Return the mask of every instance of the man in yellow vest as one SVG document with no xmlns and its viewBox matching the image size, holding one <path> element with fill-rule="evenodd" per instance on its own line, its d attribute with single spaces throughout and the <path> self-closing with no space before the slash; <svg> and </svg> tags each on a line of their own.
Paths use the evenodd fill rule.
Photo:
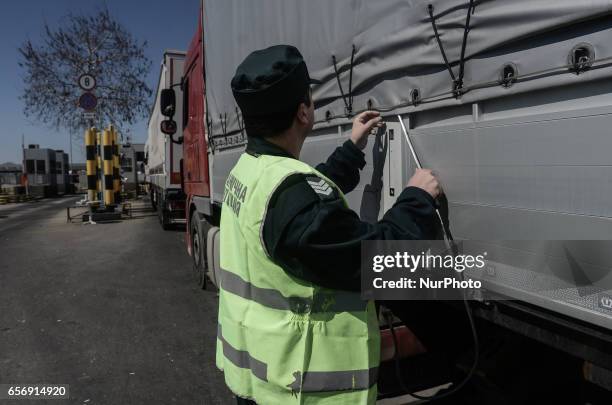
<svg viewBox="0 0 612 405">
<path fill-rule="evenodd" d="M 228 177 L 225 187 L 221 219 L 221 265 L 217 354 L 217 365 L 224 373 L 225 381 L 240 403 L 275 404 L 370 404 L 375 402 L 380 343 L 379 329 L 374 304 L 360 300 L 360 241 L 376 239 L 434 239 L 437 227 L 434 200 L 440 192 L 438 182 L 429 170 L 418 170 L 381 221 L 371 224 L 363 222 L 347 205 L 344 195 L 359 183 L 359 171 L 365 164 L 363 151 L 369 134 L 383 123 L 377 112 L 367 111 L 355 117 L 350 138 L 333 152 L 326 162 L 314 168 L 298 160 L 305 139 L 313 128 L 314 112 L 308 70 L 300 52 L 293 46 L 278 45 L 251 53 L 238 67 L 231 83 L 233 94 L 242 113 L 248 138 L 247 148 Z"/>
</svg>

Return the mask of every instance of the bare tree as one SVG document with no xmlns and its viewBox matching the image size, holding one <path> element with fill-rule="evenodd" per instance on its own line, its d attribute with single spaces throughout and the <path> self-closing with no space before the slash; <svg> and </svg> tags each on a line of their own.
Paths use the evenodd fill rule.
<svg viewBox="0 0 612 405">
<path fill-rule="evenodd" d="M 27 116 L 57 129 L 62 128 L 79 133 L 88 123 L 83 117 L 82 111 L 77 105 L 79 97 L 83 93 L 78 84 L 78 78 L 83 74 L 92 74 L 96 79 L 97 87 L 93 91 L 99 100 L 96 110 L 97 122 L 105 125 L 111 123 L 120 129 L 148 115 L 149 102 L 152 92 L 144 80 L 151 67 L 151 61 L 143 54 L 148 43 L 138 41 L 104 9 L 93 16 L 68 15 L 60 28 L 52 29 L 46 23 L 41 45 L 35 45 L 29 39 L 18 49 L 23 58 L 18 64 L 25 70 L 23 95 L 24 111 Z"/>
</svg>

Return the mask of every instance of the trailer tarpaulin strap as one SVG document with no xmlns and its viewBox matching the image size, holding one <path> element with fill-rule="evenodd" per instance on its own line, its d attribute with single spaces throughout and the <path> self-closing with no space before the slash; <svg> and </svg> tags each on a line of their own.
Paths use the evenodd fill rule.
<svg viewBox="0 0 612 405">
<path fill-rule="evenodd" d="M 313 87 L 316 129 L 349 123 L 348 109 L 353 116 L 373 102 L 379 111 L 392 114 L 406 114 L 417 108 L 421 111 L 442 107 L 475 102 L 562 85 L 570 81 L 586 82 L 612 77 L 612 69 L 602 62 L 612 56 L 612 42 L 603 39 L 612 36 L 612 0 L 594 0 L 587 2 L 556 0 L 552 8 L 550 0 L 499 0 L 495 1 L 433 0 L 427 2 L 399 0 L 358 1 L 352 0 L 260 0 L 256 2 L 203 0 L 204 52 L 215 57 L 205 59 L 207 108 L 213 118 L 232 110 L 228 121 L 211 123 L 210 134 L 228 137 L 240 132 L 239 120 L 234 117 L 235 102 L 229 85 L 236 66 L 252 51 L 279 44 L 295 45 L 303 55 L 311 76 L 324 82 Z M 589 43 L 600 59 L 590 58 L 587 73 L 576 75 L 576 66 L 584 66 L 584 62 L 568 63 L 568 55 L 579 43 Z M 513 77 L 513 87 L 500 86 L 500 72 L 509 62 L 520 68 L 521 74 Z M 340 61 L 352 60 L 360 66 L 349 73 L 349 89 L 338 85 L 339 77 L 350 67 Z M 418 88 L 418 103 L 413 103 L 409 95 Z M 435 12 L 435 22 L 428 12 L 426 4 L 431 4 Z M 449 90 L 448 81 L 450 71 L 454 85 Z M 360 55 L 350 53 L 354 44 Z M 440 62 L 442 48 L 446 61 Z M 432 36 L 432 22 L 436 26 Z M 459 67 L 454 71 L 448 67 Z"/>
<path fill-rule="evenodd" d="M 444 62 L 453 82 L 453 89 L 455 97 L 459 97 L 461 95 L 461 91 L 463 87 L 464 70 L 465 62 L 465 52 L 467 43 L 467 39 L 470 29 L 470 17 L 474 10 L 473 0 L 470 0 L 467 11 L 466 22 L 465 22 L 463 38 L 461 49 L 461 53 L 459 61 L 459 72 L 456 78 L 447 57 L 437 29 L 435 17 L 433 13 L 434 12 L 434 8 L 432 4 L 428 4 L 428 10 L 432 26 L 436 40 L 443 58 Z"/>
<path fill-rule="evenodd" d="M 332 59 L 334 70 L 338 85 L 346 110 L 346 115 L 351 117 L 352 113 L 353 96 L 352 89 L 353 70 L 354 64 L 354 58 L 356 51 L 355 47 L 353 44 L 349 68 L 349 76 L 348 93 L 346 94 L 344 93 L 340 78 L 340 74 L 337 65 L 336 55 L 332 55 Z"/>
<path fill-rule="evenodd" d="M 236 105 L 236 116 L 238 120 L 238 129 L 241 135 L 241 139 L 240 142 L 244 144 L 246 141 L 247 137 L 245 127 L 244 118 L 240 111 L 240 110 Z"/>
<path fill-rule="evenodd" d="M 434 8 L 432 4 L 428 4 L 428 10 L 431 22 L 435 37 L 437 42 L 442 56 L 446 67 L 450 75 L 453 82 L 457 81 L 456 80 L 455 76 L 447 57 L 437 29 L 435 18 L 434 13 L 433 15 Z"/>
<path fill-rule="evenodd" d="M 207 133 L 208 144 L 212 151 L 214 152 L 216 146 L 212 131 L 213 123 L 212 124 L 212 119 L 210 117 L 208 106 L 209 106 L 208 102 L 205 98 L 205 106 L 206 110 L 205 115 L 205 121 Z"/>
<path fill-rule="evenodd" d="M 455 86 L 455 90 L 459 90 L 463 88 L 463 83 L 465 63 L 465 54 L 467 43 L 467 39 L 471 28 L 470 25 L 470 18 L 474 11 L 474 1 L 470 0 L 466 16 L 466 20 L 463 37 L 460 59 L 460 68 L 459 72 L 458 79 Z"/>
<path fill-rule="evenodd" d="M 227 136 L 227 113 L 224 113 L 219 115 L 219 120 L 220 118 L 222 132 L 224 136 Z"/>
</svg>

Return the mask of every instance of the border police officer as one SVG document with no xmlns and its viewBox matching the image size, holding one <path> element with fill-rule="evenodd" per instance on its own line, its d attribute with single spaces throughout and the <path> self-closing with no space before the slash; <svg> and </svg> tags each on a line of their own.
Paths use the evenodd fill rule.
<svg viewBox="0 0 612 405">
<path fill-rule="evenodd" d="M 363 152 L 370 132 L 383 124 L 378 112 L 366 111 L 355 118 L 350 139 L 334 151 L 327 161 L 314 168 L 298 160 L 302 146 L 314 123 L 314 108 L 310 90 L 311 79 L 301 54 L 294 46 L 278 45 L 251 53 L 238 67 L 231 83 L 233 94 L 242 112 L 248 139 L 247 147 L 227 179 L 221 218 L 221 265 L 217 365 L 224 373 L 226 383 L 241 401 L 263 404 L 354 404 L 375 402 L 380 343 L 375 304 L 360 300 L 360 241 L 368 239 L 433 239 L 436 233 L 435 198 L 440 192 L 438 182 L 429 170 L 418 170 L 382 220 L 373 224 L 362 222 L 354 211 L 349 209 L 344 196 L 359 183 L 359 171 L 365 164 Z"/>
</svg>

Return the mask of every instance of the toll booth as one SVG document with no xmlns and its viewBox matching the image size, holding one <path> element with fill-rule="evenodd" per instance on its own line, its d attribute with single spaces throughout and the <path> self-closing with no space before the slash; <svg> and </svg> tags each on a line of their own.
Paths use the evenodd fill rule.
<svg viewBox="0 0 612 405">
<path fill-rule="evenodd" d="M 120 146 L 120 153 L 121 175 L 124 179 L 124 187 L 125 191 L 132 191 L 137 190 L 140 184 L 144 184 L 145 180 L 145 170 L 144 166 L 145 156 L 145 144 L 141 143 L 125 143 Z"/>
<path fill-rule="evenodd" d="M 56 158 L 55 162 L 56 170 L 56 175 L 57 193 L 71 193 L 72 191 L 71 181 L 69 175 L 69 155 L 62 150 L 56 150 Z"/>
<path fill-rule="evenodd" d="M 58 191 L 57 172 L 57 153 L 54 149 L 42 148 L 36 144 L 30 144 L 24 151 L 25 173 L 27 175 L 29 187 L 29 193 L 35 196 L 44 197 L 52 196 L 56 195 Z"/>
</svg>

